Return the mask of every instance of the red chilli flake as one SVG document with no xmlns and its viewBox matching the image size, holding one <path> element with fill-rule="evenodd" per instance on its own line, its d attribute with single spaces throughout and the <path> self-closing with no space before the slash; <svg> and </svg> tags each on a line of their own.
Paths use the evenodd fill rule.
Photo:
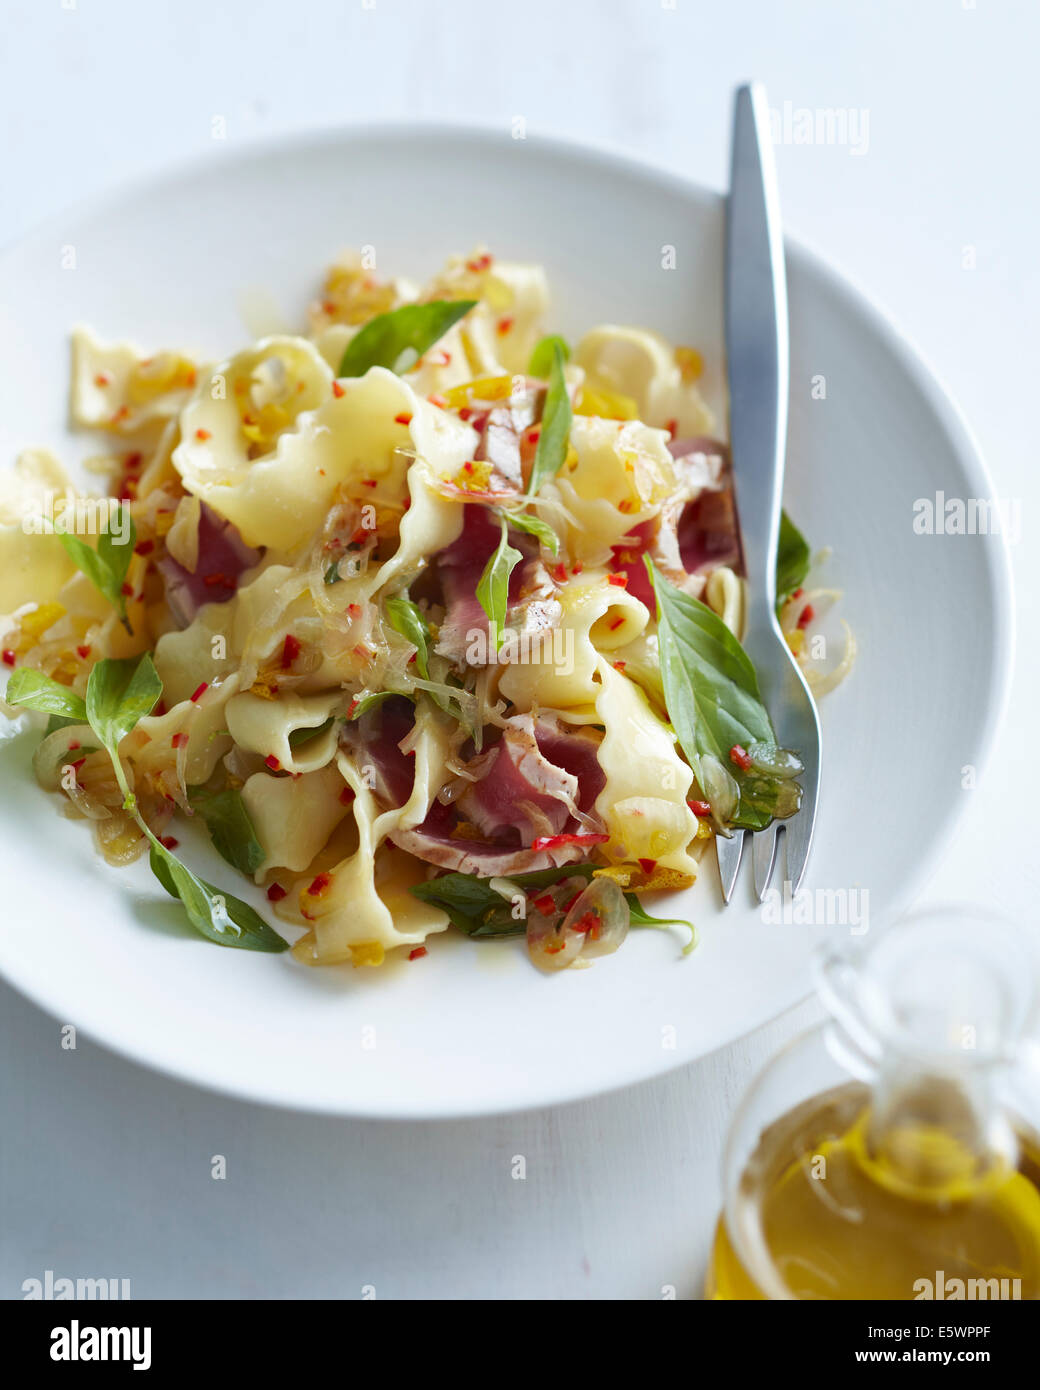
<svg viewBox="0 0 1040 1390">
<path fill-rule="evenodd" d="M 104 388 L 111 384 L 111 378 L 107 373 L 101 372 L 94 377 L 95 385 L 100 388 Z"/>
<path fill-rule="evenodd" d="M 815 617 L 815 612 L 812 604 L 807 604 L 802 611 L 797 622 L 797 628 L 803 630 L 812 622 Z"/>
<path fill-rule="evenodd" d="M 670 439 L 674 440 L 678 431 L 678 423 L 677 419 L 673 418 L 665 422 L 665 428 L 669 435 Z"/>
<path fill-rule="evenodd" d="M 134 548 L 134 553 L 140 555 L 149 555 L 154 549 L 154 541 L 149 539 L 138 542 Z"/>
<path fill-rule="evenodd" d="M 637 862 L 644 873 L 652 874 L 657 865 L 657 860 L 648 858 L 639 858 Z"/>
<path fill-rule="evenodd" d="M 208 682 L 202 682 L 197 688 L 190 697 L 191 702 L 197 702 L 208 688 Z"/>
<path fill-rule="evenodd" d="M 698 800 L 691 800 L 686 803 L 693 814 L 699 818 L 706 818 L 711 816 L 712 812 L 710 804 L 704 801 Z"/>
<path fill-rule="evenodd" d="M 730 759 L 733 764 L 746 772 L 750 770 L 752 766 L 752 760 L 746 750 L 738 744 L 733 746 L 729 752 Z"/>
<path fill-rule="evenodd" d="M 333 395 L 337 398 L 342 398 L 345 394 L 345 389 L 338 380 L 334 380 L 332 384 L 332 389 Z"/>
<path fill-rule="evenodd" d="M 362 613 L 362 609 L 360 605 L 356 603 L 350 603 L 347 607 L 347 611 L 350 617 L 354 619 L 360 617 Z"/>
<path fill-rule="evenodd" d="M 559 562 L 550 567 L 550 574 L 555 581 L 561 583 L 565 582 L 567 578 L 567 573 L 565 565 L 561 562 Z"/>
<path fill-rule="evenodd" d="M 203 428 L 198 428 L 195 432 L 195 436 L 197 440 L 204 442 L 211 438 L 211 432 Z"/>
<path fill-rule="evenodd" d="M 121 586 L 121 593 L 125 596 L 131 596 L 133 592 L 132 586 L 128 582 L 124 582 Z"/>
<path fill-rule="evenodd" d="M 284 888 L 281 884 L 274 882 L 267 888 L 267 897 L 270 902 L 279 902 L 287 896 L 288 890 Z"/>
<path fill-rule="evenodd" d="M 609 840 L 609 835 L 604 834 L 563 834 L 546 837 L 536 837 L 532 843 L 531 850 L 540 851 L 555 848 L 566 845 L 586 845 L 604 843 Z"/>
<path fill-rule="evenodd" d="M 448 403 L 447 398 L 443 395 L 435 392 L 427 397 L 428 402 L 442 409 L 446 408 Z"/>
<path fill-rule="evenodd" d="M 511 316 L 503 316 L 496 322 L 496 331 L 499 336 L 504 336 L 510 332 L 514 325 L 515 319 Z"/>
<path fill-rule="evenodd" d="M 171 740 L 171 746 L 176 749 L 186 746 L 189 740 L 187 733 L 182 731 L 172 735 Z"/>
<path fill-rule="evenodd" d="M 77 740 L 69 743 L 68 748 L 69 751 L 73 751 L 81 747 L 81 743 Z"/>
<path fill-rule="evenodd" d="M 353 788 L 349 786 L 344 786 L 339 795 L 339 800 L 340 804 L 347 806 L 351 804 L 356 798 L 356 794 Z"/>
<path fill-rule="evenodd" d="M 171 851 L 177 848 L 180 842 L 175 838 L 171 836 L 160 837 L 160 844 L 166 849 Z"/>
<path fill-rule="evenodd" d="M 84 756 L 70 764 L 73 769 L 77 770 L 86 762 L 86 754 Z"/>
<path fill-rule="evenodd" d="M 600 915 L 594 911 L 590 910 L 580 917 L 572 926 L 572 930 L 584 934 L 591 934 L 598 936 L 601 923 Z"/>
<path fill-rule="evenodd" d="M 331 884 L 332 880 L 331 875 L 323 872 L 318 874 L 311 882 L 306 891 L 308 896 L 315 897 L 321 896 L 327 891 Z"/>
<path fill-rule="evenodd" d="M 377 480 L 373 479 L 366 479 L 362 480 L 362 484 L 367 487 L 372 488 L 376 488 L 378 484 Z"/>
<path fill-rule="evenodd" d="M 612 573 L 607 576 L 608 584 L 623 588 L 627 588 L 628 579 L 628 575 L 624 573 Z"/>
<path fill-rule="evenodd" d="M 2 659 L 4 663 L 12 667 L 14 667 L 16 663 L 16 653 L 10 649 L 4 649 L 2 653 Z"/>
<path fill-rule="evenodd" d="M 281 765 L 279 759 L 273 754 L 271 755 L 267 755 L 264 760 L 267 767 L 273 771 L 277 771 L 281 770 Z"/>
<path fill-rule="evenodd" d="M 485 253 L 478 257 L 472 258 L 466 262 L 466 268 L 473 273 L 477 273 L 489 269 L 492 263 L 492 255 Z"/>
<path fill-rule="evenodd" d="M 614 631 L 624 624 L 624 617 L 619 615 L 609 625 L 609 630 Z"/>
<path fill-rule="evenodd" d="M 301 645 L 298 639 L 292 634 L 287 634 L 284 641 L 281 662 L 282 669 L 289 669 L 300 653 Z"/>
<path fill-rule="evenodd" d="M 619 660 L 612 663 L 614 669 L 620 673 L 624 672 L 626 664 L 625 660 Z"/>
<path fill-rule="evenodd" d="M 410 951 L 408 958 L 410 961 L 425 957 L 428 953 L 426 946 L 419 946 Z"/>
<path fill-rule="evenodd" d="M 797 599 L 801 597 L 804 591 L 802 587 L 798 587 L 792 594 L 792 598 Z"/>
<path fill-rule="evenodd" d="M 541 912 L 546 915 L 555 911 L 556 907 L 554 899 L 549 894 L 543 894 L 542 896 L 532 899 L 534 906 Z"/>
<path fill-rule="evenodd" d="M 410 425 L 413 417 L 411 413 L 407 412 L 402 412 L 394 416 L 394 422 L 404 426 Z"/>
</svg>

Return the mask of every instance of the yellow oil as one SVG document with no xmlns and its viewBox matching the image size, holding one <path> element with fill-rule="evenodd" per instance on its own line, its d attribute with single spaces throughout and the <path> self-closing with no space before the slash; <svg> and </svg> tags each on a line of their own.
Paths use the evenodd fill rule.
<svg viewBox="0 0 1040 1390">
<path fill-rule="evenodd" d="M 1018 1152 L 1013 1161 L 979 1149 L 961 1107 L 911 1105 L 890 1113 L 883 1130 L 872 1115 L 870 1090 L 855 1083 L 812 1099 L 768 1127 L 742 1176 L 730 1215 L 738 1240 L 732 1240 L 724 1219 L 719 1222 L 707 1287 L 709 1298 L 754 1299 L 789 1296 L 799 1299 L 1040 1298 L 1040 1144 L 1022 1128 L 1016 1132 Z M 735 1246 L 749 1252 L 746 1267 Z"/>
</svg>

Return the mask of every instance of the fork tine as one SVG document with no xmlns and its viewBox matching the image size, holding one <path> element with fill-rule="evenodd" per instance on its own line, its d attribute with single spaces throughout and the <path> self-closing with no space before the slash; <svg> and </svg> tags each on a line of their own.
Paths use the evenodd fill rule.
<svg viewBox="0 0 1040 1390">
<path fill-rule="evenodd" d="M 785 824 L 786 878 L 791 884 L 791 894 L 797 893 L 804 877 L 811 849 L 815 819 L 815 805 L 803 806 L 801 811 Z"/>
<path fill-rule="evenodd" d="M 724 900 L 726 904 L 730 902 L 740 865 L 744 844 L 745 834 L 744 830 L 737 830 L 729 839 L 720 834 L 715 837 L 718 863 Z"/>
<path fill-rule="evenodd" d="M 754 833 L 752 837 L 753 869 L 755 891 L 759 902 L 763 902 L 769 887 L 777 857 L 777 838 L 780 829 L 774 822 L 764 830 Z"/>
</svg>

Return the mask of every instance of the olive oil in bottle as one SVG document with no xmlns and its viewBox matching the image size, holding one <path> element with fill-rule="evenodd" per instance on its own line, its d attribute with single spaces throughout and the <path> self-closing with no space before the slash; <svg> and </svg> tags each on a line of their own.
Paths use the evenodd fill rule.
<svg viewBox="0 0 1040 1390">
<path fill-rule="evenodd" d="M 1040 1299 L 1040 1143 L 1020 1111 L 1022 1067 L 1012 1068 L 1015 1043 L 1032 1009 L 1031 972 L 1014 970 L 1019 943 L 997 931 L 965 936 L 947 921 L 924 920 L 898 928 L 855 965 L 841 959 L 842 986 L 837 989 L 832 958 L 823 992 L 837 1018 L 792 1045 L 756 1082 L 734 1126 L 726 1167 L 726 1203 L 718 1226 L 707 1287 L 708 1296 L 723 1299 Z"/>
</svg>

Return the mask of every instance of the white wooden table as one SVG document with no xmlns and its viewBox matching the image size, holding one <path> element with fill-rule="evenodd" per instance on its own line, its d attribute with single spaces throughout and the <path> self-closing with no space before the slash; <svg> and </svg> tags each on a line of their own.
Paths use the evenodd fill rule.
<svg viewBox="0 0 1040 1390">
<path fill-rule="evenodd" d="M 12 240 L 50 213 L 130 174 L 206 150 L 214 118 L 224 117 L 230 141 L 364 117 L 436 117 L 505 125 L 523 115 L 530 130 L 610 143 L 720 187 L 724 181 L 731 86 L 761 76 L 791 140 L 777 154 L 787 224 L 889 308 L 955 391 L 988 454 L 1000 496 L 1021 501 L 1022 535 L 1013 555 L 1022 606 L 1019 673 L 997 753 L 924 900 L 988 900 L 1013 918 L 1034 913 L 1040 863 L 1032 836 L 1040 558 L 1037 542 L 1038 191 L 1032 135 L 1019 103 L 1034 90 L 1040 11 L 1012 0 L 729 0 L 729 4 L 650 0 L 531 0 L 519 7 L 468 0 L 309 0 L 305 6 L 265 0 L 147 6 L 131 0 L 26 0 L 4 7 L 0 78 L 4 162 L 0 241 Z M 705 1061 L 657 1082 L 566 1109 L 481 1121 L 411 1127 L 299 1117 L 227 1101 L 148 1074 L 87 1044 L 63 1053 L 54 1023 L 0 984 L 0 1297 L 21 1298 L 22 1281 L 36 1276 L 129 1277 L 134 1297 L 362 1297 L 588 1297 L 658 1298 L 669 1285 L 681 1296 L 698 1291 L 717 1207 L 720 1140 L 739 1091 L 768 1055 L 815 1015 L 812 1003 Z M 878 794 L 894 835 L 911 834 L 928 809 L 900 805 L 896 768 Z M 838 143 L 794 143 L 805 112 L 836 112 Z M 211 1180 L 212 1155 L 227 1156 L 227 1180 Z M 514 1179 L 514 1155 L 526 1157 L 526 1179 Z"/>
</svg>

